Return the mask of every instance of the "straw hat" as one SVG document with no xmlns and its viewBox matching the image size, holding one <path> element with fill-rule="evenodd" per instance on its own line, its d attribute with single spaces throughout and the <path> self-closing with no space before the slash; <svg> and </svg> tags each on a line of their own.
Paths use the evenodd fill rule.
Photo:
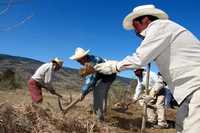
<svg viewBox="0 0 200 133">
<path fill-rule="evenodd" d="M 54 62 L 60 66 L 61 68 L 63 64 L 63 60 L 62 60 L 57 57 L 53 59 L 52 58 L 52 62 Z"/>
<path fill-rule="evenodd" d="M 89 53 L 90 50 L 85 51 L 85 50 L 79 47 L 77 48 L 76 49 L 74 55 L 73 55 L 69 58 L 72 60 L 76 60 L 80 59 Z"/>
<path fill-rule="evenodd" d="M 127 30 L 129 30 L 134 29 L 134 28 L 132 24 L 132 20 L 137 18 L 141 16 L 147 15 L 151 15 L 159 18 L 160 19 L 168 19 L 168 15 L 163 11 L 157 8 L 153 5 L 144 5 L 136 7 L 135 7 L 131 13 L 130 13 L 124 18 L 123 23 L 123 27 Z"/>
</svg>

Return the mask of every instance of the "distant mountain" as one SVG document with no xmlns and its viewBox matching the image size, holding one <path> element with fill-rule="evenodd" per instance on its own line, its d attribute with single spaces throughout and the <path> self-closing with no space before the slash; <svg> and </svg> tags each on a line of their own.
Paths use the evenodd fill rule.
<svg viewBox="0 0 200 133">
<path fill-rule="evenodd" d="M 0 89 L 8 89 L 27 88 L 27 82 L 28 80 L 38 67 L 44 63 L 40 61 L 28 58 L 23 57 L 0 54 Z M 55 88 L 66 89 L 75 89 L 79 90 L 81 86 L 81 82 L 78 70 L 71 68 L 65 67 L 59 71 L 56 75 L 56 79 L 54 83 L 55 87 Z M 129 86 L 131 80 L 127 78 L 119 77 L 118 77 L 116 81 L 115 86 L 119 86 L 128 87 L 128 84 Z"/>
</svg>

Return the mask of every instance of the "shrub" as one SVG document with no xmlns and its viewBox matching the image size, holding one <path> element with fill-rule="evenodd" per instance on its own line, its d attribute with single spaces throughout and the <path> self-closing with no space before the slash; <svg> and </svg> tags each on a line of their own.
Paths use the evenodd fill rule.
<svg viewBox="0 0 200 133">
<path fill-rule="evenodd" d="M 1 90 L 9 90 L 25 88 L 26 86 L 26 81 L 25 83 L 26 79 L 25 81 L 20 74 L 11 69 L 7 69 L 1 73 L 0 78 L 0 86 Z"/>
</svg>

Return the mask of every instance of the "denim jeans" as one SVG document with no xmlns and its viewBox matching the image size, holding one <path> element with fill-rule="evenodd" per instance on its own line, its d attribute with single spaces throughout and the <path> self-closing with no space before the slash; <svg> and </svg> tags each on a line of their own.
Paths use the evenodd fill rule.
<svg viewBox="0 0 200 133">
<path fill-rule="evenodd" d="M 164 90 L 165 100 L 165 107 L 170 108 L 172 107 L 172 103 L 173 97 L 171 91 L 169 89 L 165 88 Z"/>
<path fill-rule="evenodd" d="M 108 92 L 113 81 L 111 81 L 103 82 L 102 80 L 100 81 L 99 81 L 93 91 L 93 109 L 96 115 L 97 115 L 97 119 L 103 119 L 104 117 L 104 112 L 105 112 L 107 108 L 107 104 Z"/>
</svg>

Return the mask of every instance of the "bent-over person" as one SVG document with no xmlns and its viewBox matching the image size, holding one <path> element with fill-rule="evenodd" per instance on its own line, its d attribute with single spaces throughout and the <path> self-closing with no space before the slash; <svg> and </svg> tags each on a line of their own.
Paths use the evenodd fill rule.
<svg viewBox="0 0 200 133">
<path fill-rule="evenodd" d="M 32 76 L 28 82 L 28 84 L 30 95 L 32 99 L 32 103 L 42 103 L 43 99 L 42 92 L 42 88 L 48 89 L 47 90 L 54 95 L 55 91 L 52 85 L 52 80 L 54 76 L 55 72 L 56 72 L 62 67 L 63 63 L 63 61 L 58 58 L 56 58 L 51 61 L 52 62 L 46 63 L 40 66 Z"/>
</svg>

